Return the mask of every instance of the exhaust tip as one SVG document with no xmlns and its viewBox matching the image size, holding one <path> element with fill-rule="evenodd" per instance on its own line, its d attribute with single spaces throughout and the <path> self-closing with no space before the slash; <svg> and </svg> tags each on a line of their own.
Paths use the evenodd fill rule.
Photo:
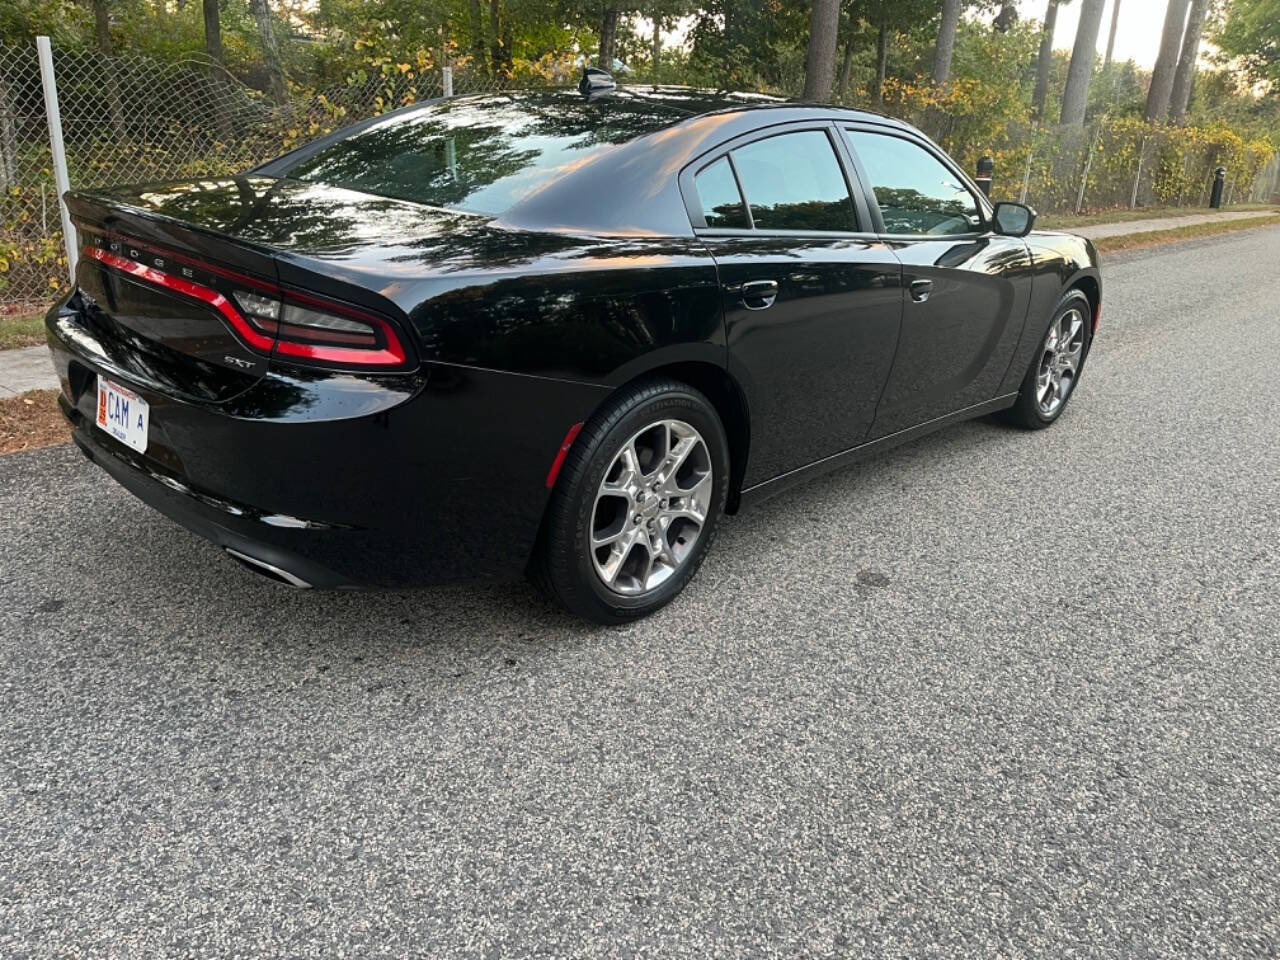
<svg viewBox="0 0 1280 960">
<path fill-rule="evenodd" d="M 229 547 L 225 547 L 224 552 L 243 566 L 260 575 L 295 588 L 309 589 L 312 585 L 289 571 Z"/>
</svg>

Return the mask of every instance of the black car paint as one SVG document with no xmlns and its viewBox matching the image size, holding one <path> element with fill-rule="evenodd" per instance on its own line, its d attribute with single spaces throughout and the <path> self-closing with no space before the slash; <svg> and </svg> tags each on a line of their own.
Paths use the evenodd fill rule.
<svg viewBox="0 0 1280 960">
<path fill-rule="evenodd" d="M 271 176 L 274 164 L 236 179 L 72 194 L 70 204 L 77 224 L 379 311 L 408 332 L 419 361 L 410 372 L 382 374 L 303 368 L 272 358 L 264 372 L 186 363 L 169 348 L 133 335 L 102 303 L 111 284 L 100 264 L 80 262 L 81 292 L 48 315 L 49 336 L 77 443 L 136 494 L 208 538 L 322 585 L 369 584 L 404 586 L 448 579 L 518 575 L 531 555 L 548 495 L 547 472 L 570 427 L 589 418 L 617 386 L 654 371 L 675 369 L 726 387 L 719 401 L 736 437 L 735 491 L 745 502 L 952 421 L 1009 404 L 1062 292 L 1078 283 L 1099 296 L 1096 253 L 1080 238 L 1042 233 L 1027 237 L 901 238 L 868 233 L 818 236 L 712 236 L 690 215 L 680 176 L 761 128 L 855 120 L 918 137 L 898 121 L 831 108 L 694 101 L 695 108 L 720 107 L 610 150 L 494 219 Z M 152 442 L 143 458 L 91 428 L 97 372 L 123 380 L 152 403 Z M 778 300 L 767 310 L 745 310 L 736 284 L 768 276 L 780 281 Z M 860 214 L 874 223 L 874 201 L 845 155 Z M 933 297 L 923 305 L 909 300 L 909 285 L 918 276 L 934 279 Z M 659 107 L 691 102 L 668 90 Z"/>
</svg>

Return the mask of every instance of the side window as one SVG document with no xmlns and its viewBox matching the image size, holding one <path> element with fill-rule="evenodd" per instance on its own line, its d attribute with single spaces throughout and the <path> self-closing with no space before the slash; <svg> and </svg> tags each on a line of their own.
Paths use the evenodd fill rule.
<svg viewBox="0 0 1280 960">
<path fill-rule="evenodd" d="M 749 228 L 750 224 L 736 180 L 727 157 L 722 157 L 698 173 L 694 182 L 707 227 L 728 228 Z"/>
<path fill-rule="evenodd" d="M 977 202 L 970 192 L 946 166 L 919 145 L 898 137 L 848 129 L 847 135 L 868 176 L 884 220 L 886 232 L 893 234 L 949 235 L 973 232 L 980 224 Z"/>
<path fill-rule="evenodd" d="M 756 229 L 835 231 L 852 231 L 857 229 L 852 197 L 832 145 L 824 131 L 812 130 L 782 134 L 750 143 L 733 151 L 731 155 Z"/>
</svg>

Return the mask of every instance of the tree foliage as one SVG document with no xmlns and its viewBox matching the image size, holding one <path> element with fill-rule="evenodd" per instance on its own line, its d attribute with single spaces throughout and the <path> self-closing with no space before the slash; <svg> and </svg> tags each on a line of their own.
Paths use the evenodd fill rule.
<svg viewBox="0 0 1280 960">
<path fill-rule="evenodd" d="M 1238 66 L 1250 80 L 1257 82 L 1280 83 L 1280 0 L 1229 0 L 1211 33 L 1211 38 L 1226 60 Z"/>
</svg>

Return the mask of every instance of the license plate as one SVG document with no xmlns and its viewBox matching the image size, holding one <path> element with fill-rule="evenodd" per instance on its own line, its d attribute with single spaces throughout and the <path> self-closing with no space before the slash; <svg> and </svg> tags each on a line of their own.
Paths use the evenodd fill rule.
<svg viewBox="0 0 1280 960">
<path fill-rule="evenodd" d="M 148 442 L 149 404 L 134 392 L 99 375 L 98 380 L 98 399 L 96 423 L 98 427 L 139 453 L 145 452 Z"/>
</svg>

